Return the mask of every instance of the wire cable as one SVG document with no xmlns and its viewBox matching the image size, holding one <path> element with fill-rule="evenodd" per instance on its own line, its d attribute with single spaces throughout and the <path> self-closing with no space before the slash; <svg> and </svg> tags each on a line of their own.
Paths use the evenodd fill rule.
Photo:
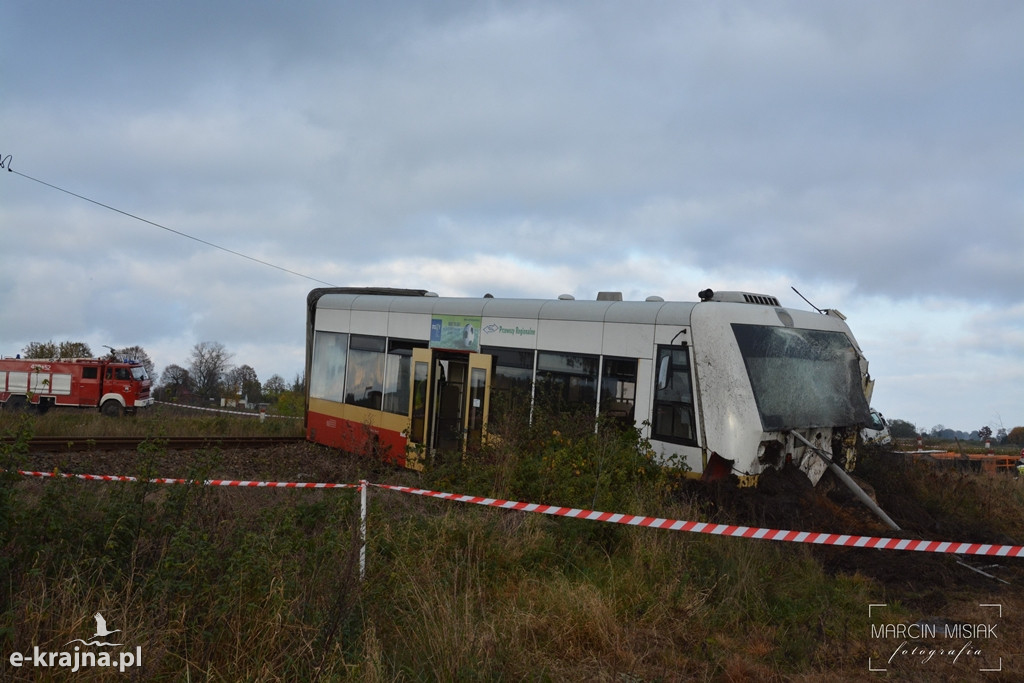
<svg viewBox="0 0 1024 683">
<path fill-rule="evenodd" d="M 277 265 L 222 246 L 149 220 L 63 188 L 25 174 L 13 169 L 11 165 L 12 159 L 11 155 L 0 156 L 0 167 L 27 179 L 123 215 L 180 236 L 265 266 L 318 283 L 333 287 L 338 286 L 333 284 Z"/>
</svg>

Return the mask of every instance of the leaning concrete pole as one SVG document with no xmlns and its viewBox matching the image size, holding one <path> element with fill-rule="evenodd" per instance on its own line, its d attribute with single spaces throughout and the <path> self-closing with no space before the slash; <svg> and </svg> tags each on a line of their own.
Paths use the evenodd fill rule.
<svg viewBox="0 0 1024 683">
<path fill-rule="evenodd" d="M 797 439 L 802 442 L 815 454 L 824 461 L 839 478 L 854 494 L 859 499 L 889 527 L 894 530 L 902 530 L 855 481 L 840 467 L 834 463 L 828 455 L 797 432 L 789 432 Z"/>
</svg>

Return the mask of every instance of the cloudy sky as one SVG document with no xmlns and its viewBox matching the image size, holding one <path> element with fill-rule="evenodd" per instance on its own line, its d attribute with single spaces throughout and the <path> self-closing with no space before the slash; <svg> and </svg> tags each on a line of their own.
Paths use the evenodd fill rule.
<svg viewBox="0 0 1024 683">
<path fill-rule="evenodd" d="M 217 340 L 264 379 L 276 373 L 290 380 L 302 371 L 305 295 L 320 285 L 415 287 L 453 296 L 594 297 L 598 290 L 620 290 L 626 298 L 693 300 L 700 288 L 737 289 L 774 294 L 790 307 L 809 308 L 790 288 L 795 286 L 818 307 L 841 309 L 871 362 L 877 409 L 927 429 L 939 424 L 966 430 L 1024 425 L 1024 40 L 1024 2 L 394 2 L 98 2 L 7 0 L 0 7 L 0 156 L 16 173 L 0 172 L 0 354 L 13 355 L 31 341 L 86 341 L 97 353 L 107 346 L 143 345 L 159 369 L 187 362 L 194 343 Z"/>
</svg>

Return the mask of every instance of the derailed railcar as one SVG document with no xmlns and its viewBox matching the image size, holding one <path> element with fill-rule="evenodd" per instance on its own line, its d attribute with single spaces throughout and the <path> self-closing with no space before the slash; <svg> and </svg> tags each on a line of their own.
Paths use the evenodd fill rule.
<svg viewBox="0 0 1024 683">
<path fill-rule="evenodd" d="M 470 448 L 485 439 L 493 399 L 519 393 L 533 410 L 553 396 L 559 404 L 635 423 L 664 462 L 685 462 L 695 476 L 734 474 L 744 480 L 792 461 L 816 482 L 828 465 L 811 448 L 840 464 L 849 461 L 859 428 L 869 423 L 870 380 L 865 359 L 843 317 L 835 311 L 813 312 L 783 308 L 773 296 L 735 292 L 701 292 L 699 302 L 669 302 L 653 296 L 644 301 L 624 301 L 615 293 L 603 293 L 590 302 L 563 295 L 557 299 L 447 298 L 421 290 L 357 288 L 324 288 L 312 290 L 307 298 L 306 391 L 307 439 L 354 453 L 373 451 L 398 464 L 420 469 L 434 452 Z"/>
</svg>

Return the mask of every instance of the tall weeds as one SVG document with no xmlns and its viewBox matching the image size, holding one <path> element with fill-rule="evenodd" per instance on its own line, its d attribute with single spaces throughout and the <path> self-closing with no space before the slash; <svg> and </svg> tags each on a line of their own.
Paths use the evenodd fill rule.
<svg viewBox="0 0 1024 683">
<path fill-rule="evenodd" d="M 99 610 L 130 646 L 141 646 L 144 661 L 137 678 L 149 680 L 304 680 L 349 681 L 466 680 L 648 681 L 824 678 L 863 674 L 866 662 L 869 602 L 898 601 L 902 593 L 857 573 L 828 571 L 805 546 L 694 535 L 503 511 L 371 489 L 366 581 L 358 581 L 357 497 L 347 491 L 242 489 L 27 479 L 0 473 L 0 641 L 4 655 L 37 647 L 55 650 L 92 632 L 92 615 Z M 635 432 L 547 425 L 540 419 L 535 426 L 492 441 L 479 451 L 442 459 L 422 476 L 338 457 L 338 473 L 352 483 L 367 475 L 454 492 L 704 521 L 719 513 L 680 485 L 681 472 L 654 466 L 648 446 Z M 1021 533 L 1020 489 L 1013 480 L 963 479 L 947 502 L 930 495 L 934 475 L 911 470 L 898 476 L 939 514 L 985 522 L 986 508 L 1009 518 L 1000 533 Z M 133 473 L 199 479 L 229 475 L 216 452 L 197 453 L 188 472 L 161 471 L 166 456 L 155 439 L 136 455 Z M 21 421 L 4 427 L 14 439 L 0 447 L 5 470 L 24 462 L 33 422 Z M 5 677 L 30 681 L 40 671 L 5 664 Z"/>
<path fill-rule="evenodd" d="M 101 436 L 146 437 L 193 436 L 199 434 L 222 436 L 301 436 L 303 432 L 303 420 L 281 417 L 268 417 L 262 421 L 253 413 L 213 413 L 166 405 L 156 405 L 139 411 L 137 415 L 118 418 L 106 417 L 93 410 L 62 408 L 49 411 L 45 414 L 16 415 L 0 410 L 0 432 L 16 429 L 19 422 L 26 420 L 30 422 L 33 433 L 40 436 L 63 436 L 72 435 L 80 439 Z"/>
</svg>

